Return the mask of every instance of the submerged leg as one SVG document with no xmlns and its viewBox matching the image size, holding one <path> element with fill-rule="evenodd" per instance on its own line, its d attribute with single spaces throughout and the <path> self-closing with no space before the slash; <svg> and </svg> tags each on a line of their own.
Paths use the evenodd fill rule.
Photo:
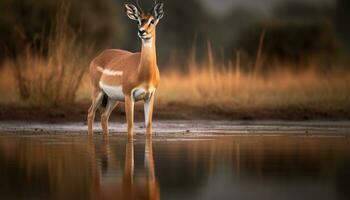
<svg viewBox="0 0 350 200">
<path fill-rule="evenodd" d="M 93 134 L 93 126 L 96 110 L 101 106 L 102 102 L 102 101 L 104 94 L 103 92 L 95 92 L 92 99 L 92 104 L 89 109 L 88 112 L 87 122 L 88 126 L 88 134 L 91 135 Z"/>
<path fill-rule="evenodd" d="M 108 121 L 111 113 L 114 109 L 117 106 L 118 102 L 114 100 L 109 98 L 107 103 L 105 111 L 102 113 L 101 118 L 101 124 L 103 132 L 104 135 L 108 135 L 109 134 L 108 125 Z"/>
</svg>

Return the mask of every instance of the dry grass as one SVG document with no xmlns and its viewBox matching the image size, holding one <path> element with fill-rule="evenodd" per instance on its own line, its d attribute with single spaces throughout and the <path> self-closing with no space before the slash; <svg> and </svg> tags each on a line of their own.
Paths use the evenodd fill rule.
<svg viewBox="0 0 350 200">
<path fill-rule="evenodd" d="M 207 106 L 214 105 L 222 109 L 236 109 L 259 108 L 274 109 L 283 107 L 320 108 L 327 110 L 340 109 L 345 109 L 350 107 L 350 72 L 345 71 L 335 71 L 324 73 L 311 69 L 297 72 L 287 71 L 277 71 L 264 74 L 259 73 L 255 75 L 239 71 L 234 68 L 226 67 L 226 69 L 219 70 L 219 66 L 201 66 L 197 65 L 186 73 L 180 72 L 175 70 L 171 71 L 166 71 L 161 73 L 161 83 L 158 93 L 157 104 L 162 106 L 176 103 L 185 104 L 191 106 Z M 38 101 L 33 105 L 48 105 L 47 100 L 51 105 L 60 101 L 71 104 L 75 101 L 90 101 L 90 81 L 87 74 L 79 70 L 85 68 L 68 68 L 62 79 L 55 79 L 51 74 L 57 74 L 57 68 L 47 68 L 47 61 L 38 59 L 29 62 L 33 68 L 28 67 L 26 71 L 22 71 L 26 78 L 31 78 L 27 86 L 31 86 L 31 101 Z M 20 97 L 14 92 L 20 89 L 15 85 L 14 72 L 9 68 L 3 68 L 0 74 L 1 78 L 1 83 L 0 90 L 6 98 L 2 98 L 0 103 L 20 103 Z M 78 74 L 73 70 L 78 70 Z M 78 90 L 70 90 L 75 88 Z"/>
<path fill-rule="evenodd" d="M 201 106 L 216 105 L 223 108 L 273 108 L 291 106 L 300 106 L 332 108 L 341 108 L 345 106 L 350 106 L 350 73 L 330 72 L 326 74 L 322 74 L 314 70 L 306 70 L 302 72 L 281 71 L 277 72 L 273 72 L 264 75 L 260 74 L 254 76 L 248 73 L 241 73 L 234 69 L 218 70 L 214 70 L 208 67 L 200 69 L 192 69 L 189 73 L 183 74 L 176 72 L 170 72 L 163 74 L 161 85 L 158 95 L 159 97 L 158 101 L 163 104 L 178 102 L 192 105 Z"/>
<path fill-rule="evenodd" d="M 88 45 L 83 45 L 77 42 L 77 37 L 71 30 L 68 25 L 68 7 L 63 7 L 62 10 L 56 20 L 56 22 L 47 41 L 48 46 L 46 51 L 43 51 L 29 47 L 24 53 L 6 64 L 15 70 L 14 77 L 15 77 L 17 88 L 14 89 L 19 93 L 20 99 L 28 105 L 39 106 L 58 106 L 62 105 L 73 104 L 75 100 L 77 91 L 80 85 L 81 80 L 86 72 L 88 67 L 88 63 L 89 50 Z"/>
<path fill-rule="evenodd" d="M 1 96 L 0 101 L 1 104 L 7 104 L 13 102 L 20 102 L 20 100 L 18 97 L 16 82 L 14 74 L 14 71 L 9 62 L 5 62 L 4 61 L 3 66 L 0 67 L 0 92 Z"/>
</svg>

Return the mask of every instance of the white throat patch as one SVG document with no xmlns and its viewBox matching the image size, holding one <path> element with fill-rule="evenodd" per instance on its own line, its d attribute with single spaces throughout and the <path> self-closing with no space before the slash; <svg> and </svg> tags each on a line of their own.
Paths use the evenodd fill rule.
<svg viewBox="0 0 350 200">
<path fill-rule="evenodd" d="M 142 42 L 144 47 L 148 48 L 152 48 L 153 42 L 153 38 L 145 40 L 142 40 Z"/>
</svg>

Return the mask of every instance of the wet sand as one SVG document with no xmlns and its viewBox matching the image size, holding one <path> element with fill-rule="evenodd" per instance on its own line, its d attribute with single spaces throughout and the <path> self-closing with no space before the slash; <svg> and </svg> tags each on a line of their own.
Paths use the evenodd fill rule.
<svg viewBox="0 0 350 200">
<path fill-rule="evenodd" d="M 350 136 L 350 121 L 223 121 L 201 120 L 158 120 L 154 122 L 153 129 L 154 136 L 165 137 L 201 137 L 214 136 L 237 135 L 247 136 L 254 135 L 274 136 L 283 135 L 296 135 L 319 136 Z M 87 127 L 85 123 L 45 123 L 31 122 L 9 121 L 2 121 L 0 124 L 0 134 L 4 135 L 9 134 L 40 135 L 46 134 L 50 135 L 54 134 L 69 135 L 87 135 Z M 115 136 L 124 136 L 126 133 L 126 123 L 114 123 L 110 122 L 110 135 Z M 142 122 L 136 122 L 135 127 L 135 134 L 141 136 L 145 134 L 145 130 Z M 96 135 L 100 135 L 101 131 L 100 124 L 96 122 L 94 129 Z"/>
</svg>

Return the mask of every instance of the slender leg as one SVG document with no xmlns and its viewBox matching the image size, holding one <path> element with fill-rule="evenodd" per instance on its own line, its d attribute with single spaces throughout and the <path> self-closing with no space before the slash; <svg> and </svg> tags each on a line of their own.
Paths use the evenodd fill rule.
<svg viewBox="0 0 350 200">
<path fill-rule="evenodd" d="M 127 132 L 128 130 L 128 136 L 129 136 L 133 135 L 133 131 L 134 121 L 133 123 L 134 117 L 134 98 L 130 95 L 125 95 L 125 108 L 126 116 L 128 127 Z"/>
<path fill-rule="evenodd" d="M 103 132 L 103 133 L 106 137 L 109 133 L 108 126 L 108 121 L 111 113 L 114 109 L 117 106 L 118 102 L 114 100 L 109 98 L 107 103 L 105 111 L 102 113 L 101 118 L 101 124 Z"/>
<path fill-rule="evenodd" d="M 89 135 L 93 135 L 93 126 L 96 110 L 101 106 L 103 97 L 103 92 L 94 92 L 95 94 L 93 96 L 92 100 L 92 104 L 89 109 L 88 114 L 87 120 L 88 126 L 88 133 Z"/>
<path fill-rule="evenodd" d="M 144 110 L 145 124 L 146 130 L 148 135 L 152 134 L 152 117 L 153 113 L 154 97 L 154 92 L 153 92 L 150 97 L 149 99 L 145 100 L 144 105 Z"/>
</svg>

